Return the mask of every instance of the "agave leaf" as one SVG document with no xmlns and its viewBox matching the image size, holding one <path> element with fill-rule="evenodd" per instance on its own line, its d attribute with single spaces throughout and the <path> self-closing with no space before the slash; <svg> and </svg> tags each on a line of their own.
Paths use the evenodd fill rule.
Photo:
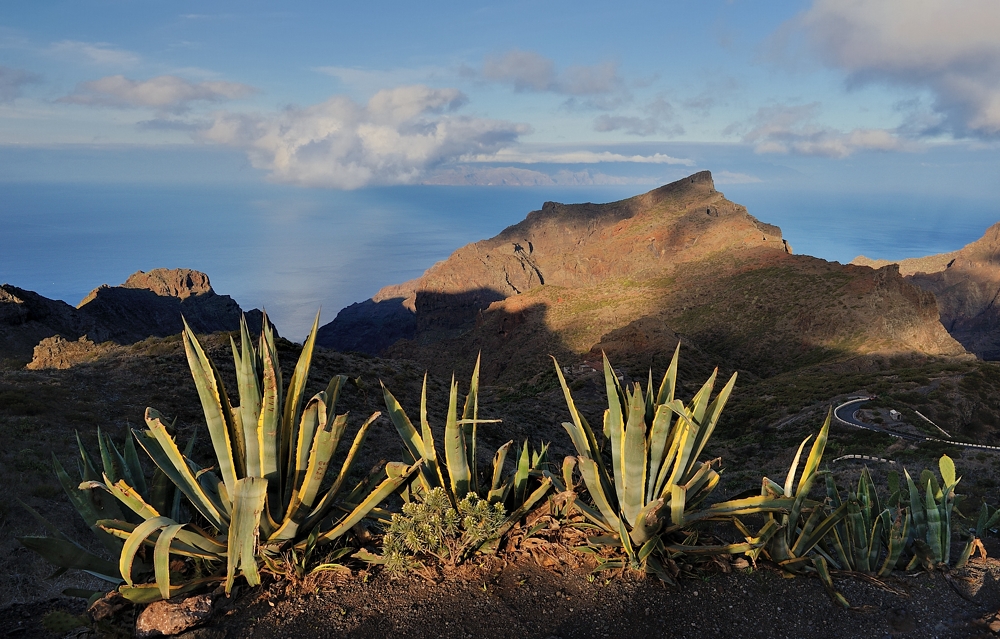
<svg viewBox="0 0 1000 639">
<path fill-rule="evenodd" d="M 737 374 L 736 371 L 716 397 L 709 405 L 703 417 L 700 421 L 693 447 L 693 453 L 689 459 L 686 473 L 690 475 L 693 465 L 702 453 L 717 424 L 722 412 L 735 385 Z"/>
<path fill-rule="evenodd" d="M 119 560 L 119 568 L 121 576 L 129 586 L 133 585 L 131 575 L 134 558 L 139 548 L 152 533 L 168 526 L 176 524 L 173 520 L 166 517 L 155 517 L 147 520 L 135 527 L 124 543 Z"/>
<path fill-rule="evenodd" d="M 530 461 L 529 456 L 530 454 L 528 441 L 525 440 L 520 453 L 515 471 L 513 485 L 514 496 L 515 502 L 522 502 L 526 496 L 528 478 L 530 469 Z"/>
<path fill-rule="evenodd" d="M 226 556 L 228 547 L 191 523 L 184 525 L 191 530 L 182 529 L 177 532 L 171 546 L 171 552 L 183 556 L 214 561 Z M 102 529 L 120 539 L 127 540 L 139 525 L 128 522 L 113 520 L 102 520 L 99 524 Z M 158 534 L 155 530 L 144 542 L 147 546 L 151 544 L 150 540 Z"/>
<path fill-rule="evenodd" d="M 433 445 L 433 440 L 426 442 L 417 432 L 410 420 L 398 402 L 388 389 L 382 384 L 383 394 L 388 414 L 408 451 L 414 460 L 425 460 L 420 467 L 420 480 L 424 490 L 428 491 L 438 485 L 436 456 Z M 421 402 L 421 415 L 426 413 L 426 397 L 427 377 L 425 373 L 422 389 Z"/>
<path fill-rule="evenodd" d="M 195 508 L 216 528 L 221 530 L 225 530 L 225 521 L 221 513 L 211 501 L 177 447 L 172 437 L 167 433 L 160 414 L 153 409 L 147 409 L 146 414 L 147 432 L 133 430 L 139 442 L 160 469 L 188 499 Z"/>
<path fill-rule="evenodd" d="M 295 451 L 292 445 L 299 440 L 297 430 L 300 423 L 302 405 L 305 394 L 305 387 L 317 337 L 319 317 L 319 311 L 314 320 L 310 333 L 304 344 L 287 388 L 287 393 L 284 402 L 279 438 L 280 446 L 279 457 L 280 461 L 285 467 L 283 494 L 286 502 L 290 501 L 291 487 L 295 470 Z"/>
<path fill-rule="evenodd" d="M 363 445 L 370 427 L 381 414 L 377 410 L 362 424 L 358 431 L 337 477 L 329 489 L 310 514 L 303 525 L 303 530 L 310 530 L 324 517 L 329 513 L 343 485 L 353 466 L 355 460 Z"/>
<path fill-rule="evenodd" d="M 80 476 L 85 481 L 95 481 L 99 480 L 101 475 L 97 471 L 94 461 L 89 452 L 83 445 L 78 432 L 75 433 L 80 458 L 78 462 L 80 466 Z"/>
<path fill-rule="evenodd" d="M 557 360 L 553 357 L 555 368 L 572 420 L 572 424 L 563 423 L 573 442 L 579 456 L 583 456 L 593 459 L 597 465 L 599 477 L 605 494 L 612 499 L 616 499 L 612 483 L 592 430 L 586 419 L 577 410 L 570 391 Z"/>
<path fill-rule="evenodd" d="M 470 383 L 470 389 L 465 401 L 462 416 L 463 432 L 466 443 L 467 465 L 470 470 L 471 482 L 470 490 L 478 494 L 480 490 L 476 454 L 476 442 L 478 419 L 478 393 L 481 353 L 478 355 Z"/>
<path fill-rule="evenodd" d="M 119 593 L 133 604 L 148 604 L 159 600 L 163 597 L 157 584 L 153 583 L 128 586 L 124 585 L 119 588 Z M 219 582 L 221 579 L 217 577 L 205 577 L 170 587 L 169 593 L 171 598 L 197 590 L 207 585 Z"/>
<path fill-rule="evenodd" d="M 343 518 L 330 530 L 319 535 L 316 541 L 317 545 L 336 540 L 349 530 L 369 513 L 373 509 L 412 477 L 419 469 L 422 462 L 418 461 L 399 476 L 385 479 L 359 504 Z M 300 550 L 304 549 L 304 541 L 295 547 Z"/>
<path fill-rule="evenodd" d="M 247 475 L 257 477 L 262 476 L 261 461 L 260 437 L 257 431 L 261 412 L 261 388 L 257 373 L 256 360 L 245 320 L 245 316 L 241 316 L 240 326 L 241 342 L 240 350 L 238 350 L 234 341 L 230 336 L 231 349 L 233 354 L 240 404 L 234 411 L 234 423 L 241 433 L 245 448 L 245 471 Z"/>
<path fill-rule="evenodd" d="M 942 455 L 939 461 L 939 470 L 940 470 L 944 486 L 952 486 L 957 484 L 956 475 L 956 471 L 954 462 L 948 455 Z"/>
<path fill-rule="evenodd" d="M 634 525 L 637 517 L 645 504 L 646 479 L 648 452 L 648 442 L 646 436 L 645 412 L 641 389 L 637 384 L 629 410 L 629 416 L 622 441 L 622 452 L 621 457 L 623 474 L 616 477 L 616 482 L 622 485 L 620 492 L 620 502 L 622 513 L 629 524 Z"/>
<path fill-rule="evenodd" d="M 925 538 L 927 533 L 927 515 L 924 503 L 920 498 L 919 492 L 913 480 L 904 468 L 904 474 L 908 485 L 910 505 L 910 516 L 912 523 L 913 535 L 918 538 Z"/>
<path fill-rule="evenodd" d="M 284 502 L 289 505 L 294 504 L 299 500 L 298 494 L 305 479 L 311 446 L 315 440 L 316 430 L 326 415 L 325 402 L 317 395 L 312 398 L 301 412 L 300 419 L 296 432 L 296 441 L 292 453 L 291 464 L 287 470 L 284 491 Z"/>
<path fill-rule="evenodd" d="M 576 466 L 576 458 L 572 456 L 565 456 L 562 467 L 562 477 L 565 490 L 574 490 L 573 472 Z"/>
<path fill-rule="evenodd" d="M 262 383 L 261 406 L 257 431 L 259 440 L 261 476 L 268 480 L 268 502 L 270 506 L 269 519 L 281 517 L 282 474 L 281 469 L 282 450 L 280 441 L 282 393 L 281 374 L 273 339 L 273 333 L 265 314 L 260 342 L 260 363 L 262 367 Z"/>
<path fill-rule="evenodd" d="M 926 485 L 925 501 L 926 523 L 926 540 L 935 563 L 940 563 L 944 557 L 944 551 L 942 545 L 942 516 L 934 497 L 934 493 L 930 480 Z"/>
<path fill-rule="evenodd" d="M 489 493 L 489 500 L 491 503 L 496 502 L 502 493 L 503 475 L 503 469 L 507 454 L 513 443 L 512 439 L 501 446 L 500 446 L 494 456 L 491 486 Z"/>
<path fill-rule="evenodd" d="M 788 497 L 793 497 L 794 495 L 793 491 L 795 475 L 798 467 L 802 452 L 805 446 L 813 436 L 809 435 L 801 442 L 790 466 L 783 489 L 783 494 Z"/>
<path fill-rule="evenodd" d="M 453 376 L 451 382 L 448 409 L 446 419 L 444 440 L 445 456 L 445 463 L 448 469 L 450 482 L 450 497 L 453 503 L 453 507 L 468 494 L 470 487 L 470 469 L 468 463 L 468 453 L 466 446 L 464 427 L 458 424 L 457 403 L 458 385 Z"/>
<path fill-rule="evenodd" d="M 54 471 L 70 502 L 88 526 L 94 531 L 104 546 L 114 553 L 118 553 L 121 548 L 121 543 L 115 539 L 103 533 L 97 526 L 97 521 L 108 518 L 123 519 L 121 511 L 114 499 L 106 498 L 99 494 L 94 494 L 89 491 L 81 491 L 76 483 L 72 481 L 66 471 L 53 453 L 52 459 Z"/>
<path fill-rule="evenodd" d="M 154 551 L 154 576 L 162 598 L 165 599 L 170 599 L 170 578 L 169 567 L 170 545 L 176 535 L 184 525 L 182 524 L 174 524 L 163 528 L 155 544 Z"/>
<path fill-rule="evenodd" d="M 663 499 L 658 499 L 645 505 L 636 518 L 635 524 L 630 532 L 630 536 L 635 544 L 645 544 L 648 540 L 656 535 L 662 527 L 663 522 L 660 518 L 660 510 L 664 507 L 665 503 Z"/>
<path fill-rule="evenodd" d="M 42 556 L 47 562 L 64 569 L 75 569 L 82 570 L 111 583 L 121 583 L 118 568 L 111 562 L 95 555 L 70 540 L 51 537 L 37 537 L 27 536 L 17 538 L 21 544 Z"/>
<path fill-rule="evenodd" d="M 160 516 L 160 513 L 154 508 L 145 502 L 140 494 L 134 489 L 121 480 L 114 484 L 111 483 L 110 478 L 105 475 L 104 479 L 106 483 L 102 484 L 98 482 L 86 482 L 80 486 L 88 485 L 91 488 L 97 488 L 106 490 L 116 497 L 119 501 L 125 505 L 144 520 Z M 101 519 L 112 519 L 115 517 L 104 517 Z"/>
<path fill-rule="evenodd" d="M 233 495 L 233 514 L 228 539 L 227 576 L 225 586 L 226 593 L 230 594 L 238 570 L 243 574 L 250 586 L 259 585 L 260 581 L 256 560 L 256 550 L 261 514 L 264 507 L 267 480 L 263 478 L 248 477 L 237 481 Z"/>
<path fill-rule="evenodd" d="M 604 432 L 609 441 L 612 454 L 612 466 L 615 492 L 617 503 L 624 506 L 625 498 L 624 492 L 625 478 L 624 462 L 625 419 L 623 415 L 622 404 L 619 398 L 618 379 L 606 355 L 603 355 L 606 394 L 609 408 L 604 412 Z"/>
<path fill-rule="evenodd" d="M 237 478 L 244 474 L 243 460 L 245 452 L 242 430 L 237 429 L 233 416 L 233 410 L 219 373 L 205 352 L 185 320 L 182 336 L 189 367 L 196 385 L 222 477 L 230 493 Z"/>
<path fill-rule="evenodd" d="M 649 462 L 647 486 L 645 502 L 652 501 L 657 493 L 656 487 L 661 467 L 664 463 L 669 448 L 673 413 L 665 406 L 657 404 L 654 410 L 654 414 L 651 423 L 649 438 Z"/>
<path fill-rule="evenodd" d="M 599 476 L 598 466 L 595 460 L 581 455 L 577 459 L 577 463 L 592 499 L 604 519 L 604 525 L 617 532 L 621 527 L 618 515 L 609 503 Z"/>
<path fill-rule="evenodd" d="M 132 481 L 131 485 L 141 494 L 145 494 L 148 490 L 146 480 L 140 464 L 134 439 L 129 432 L 126 437 L 124 448 L 124 455 L 125 463 Z"/>
</svg>

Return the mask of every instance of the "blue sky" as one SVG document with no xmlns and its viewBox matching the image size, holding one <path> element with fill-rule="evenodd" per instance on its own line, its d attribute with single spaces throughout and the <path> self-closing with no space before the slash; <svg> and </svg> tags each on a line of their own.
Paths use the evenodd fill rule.
<svg viewBox="0 0 1000 639">
<path fill-rule="evenodd" d="M 338 189 L 399 184 L 484 183 L 494 177 L 535 184 L 651 183 L 697 168 L 712 168 L 720 184 L 769 182 L 806 173 L 818 187 L 844 181 L 898 179 L 902 188 L 924 186 L 927 178 L 906 167 L 936 165 L 945 185 L 972 172 L 984 193 L 994 188 L 1000 116 L 1000 4 L 995 0 L 816 0 L 812 2 L 363 2 L 365 3 L 78 1 L 6 3 L 0 10 L 0 165 L 10 169 L 5 179 L 142 180 L 155 168 L 157 180 L 249 180 Z"/>
</svg>

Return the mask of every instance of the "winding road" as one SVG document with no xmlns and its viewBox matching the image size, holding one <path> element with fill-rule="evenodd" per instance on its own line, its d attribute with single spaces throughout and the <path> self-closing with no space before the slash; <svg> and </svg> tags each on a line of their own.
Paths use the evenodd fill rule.
<svg viewBox="0 0 1000 639">
<path fill-rule="evenodd" d="M 874 424 L 862 422 L 856 418 L 856 414 L 862 404 L 871 400 L 867 397 L 855 397 L 841 404 L 834 409 L 834 415 L 835 419 L 845 425 L 886 434 L 903 440 L 938 442 L 961 447 L 990 450 L 1000 450 L 1000 447 L 961 442 L 898 432 L 886 429 Z"/>
</svg>

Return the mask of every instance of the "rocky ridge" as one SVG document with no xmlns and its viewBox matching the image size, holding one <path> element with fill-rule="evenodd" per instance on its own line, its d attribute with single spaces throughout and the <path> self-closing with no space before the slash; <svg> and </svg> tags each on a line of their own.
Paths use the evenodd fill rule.
<svg viewBox="0 0 1000 639">
<path fill-rule="evenodd" d="M 206 274 L 194 270 L 157 268 L 148 272 L 138 271 L 119 286 L 102 285 L 89 293 L 75 308 L 61 301 L 49 299 L 36 293 L 7 284 L 0 286 L 0 359 L 26 360 L 38 355 L 35 367 L 63 366 L 82 357 L 91 345 L 109 342 L 121 345 L 134 343 L 153 336 L 162 338 L 182 331 L 182 315 L 196 332 L 204 333 L 238 329 L 243 310 L 231 297 L 215 293 Z M 248 323 L 259 331 L 262 313 L 255 309 L 247 313 Z"/>
<path fill-rule="evenodd" d="M 965 351 L 939 324 L 934 297 L 904 281 L 895 265 L 876 269 L 843 265 L 793 253 L 778 227 L 764 223 L 717 191 L 707 170 L 627 200 L 605 204 L 561 204 L 550 202 L 493 238 L 464 246 L 414 280 L 382 289 L 368 301 L 344 309 L 333 322 L 321 328 L 318 342 L 326 347 L 414 358 L 429 366 L 458 366 L 482 350 L 486 369 L 500 375 L 543 364 L 549 353 L 571 358 L 598 359 L 601 349 L 623 360 L 649 363 L 661 354 L 669 353 L 679 338 L 710 359 L 766 375 L 821 359 L 861 353 L 911 353 L 957 356 Z M 370 339 L 356 328 L 379 326 Z"/>
<path fill-rule="evenodd" d="M 981 238 L 956 251 L 926 257 L 905 259 L 898 262 L 898 268 L 908 281 L 935 296 L 941 322 L 951 335 L 968 350 L 983 359 L 1000 361 L 1000 270 L 1000 222 L 987 229 Z M 885 260 L 874 260 L 859 255 L 852 264 L 881 265 L 891 263 Z"/>
</svg>

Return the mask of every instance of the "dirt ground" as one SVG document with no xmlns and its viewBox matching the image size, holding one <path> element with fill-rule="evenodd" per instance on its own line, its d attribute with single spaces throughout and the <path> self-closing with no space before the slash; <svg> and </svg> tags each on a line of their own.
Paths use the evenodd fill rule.
<svg viewBox="0 0 1000 639">
<path fill-rule="evenodd" d="M 465 570 L 437 582 L 414 576 L 394 580 L 383 574 L 361 575 L 290 587 L 284 581 L 218 599 L 217 612 L 209 623 L 182 636 L 188 639 L 268 639 L 281 637 L 368 638 L 396 636 L 414 638 L 492 638 L 585 639 L 603 637 L 739 637 L 754 638 L 835 637 L 966 638 L 995 636 L 987 625 L 1000 606 L 1000 560 L 973 560 L 965 570 L 943 573 L 892 576 L 881 584 L 839 575 L 835 584 L 854 606 L 848 611 L 833 604 L 818 580 L 806 577 L 787 579 L 768 566 L 682 581 L 679 587 L 669 587 L 653 579 L 639 580 L 628 576 L 594 575 L 582 565 L 545 568 L 523 558 Z M 82 613 L 82 606 L 64 599 L 16 605 L 0 610 L 0 637 L 49 637 L 126 636 L 135 613 L 126 614 L 113 628 L 51 632 L 43 626 L 43 616 L 53 610 Z"/>
</svg>

